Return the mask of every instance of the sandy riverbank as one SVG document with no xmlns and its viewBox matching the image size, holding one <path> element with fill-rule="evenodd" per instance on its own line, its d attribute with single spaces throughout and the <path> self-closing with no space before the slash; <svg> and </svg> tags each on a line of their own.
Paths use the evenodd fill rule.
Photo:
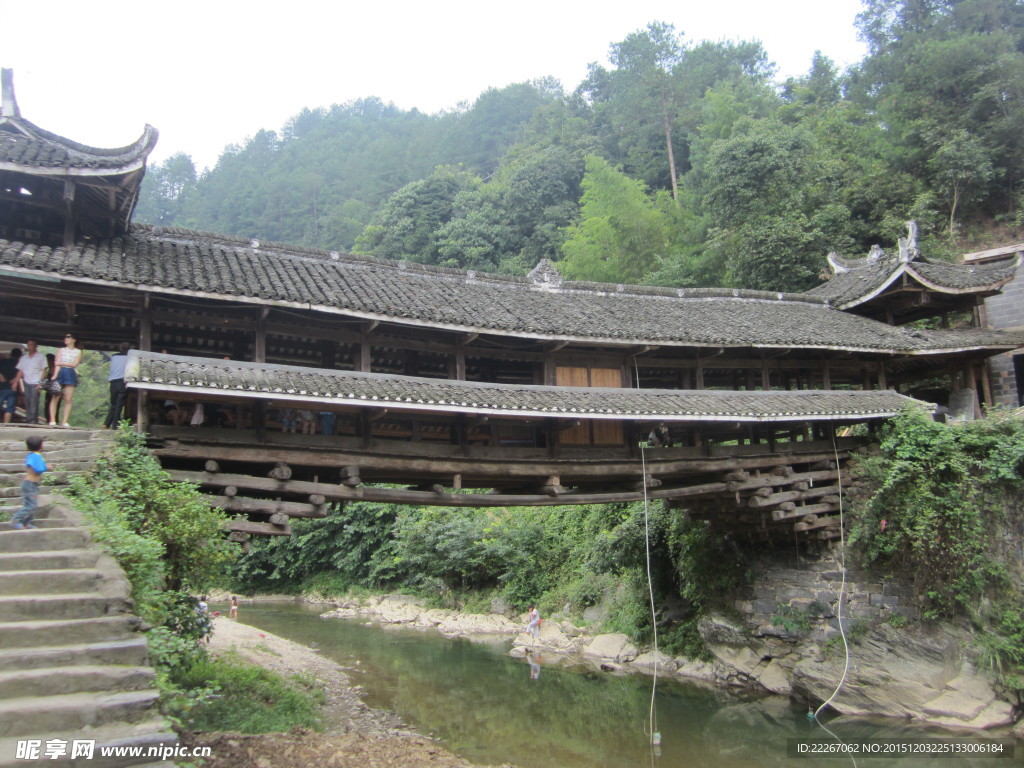
<svg viewBox="0 0 1024 768">
<path fill-rule="evenodd" d="M 244 735 L 225 733 L 196 734 L 187 740 L 191 745 L 210 745 L 214 756 L 204 763 L 204 768 L 308 768 L 315 765 L 324 768 L 375 768 L 380 765 L 401 768 L 475 768 L 472 764 L 448 752 L 436 742 L 406 728 L 395 715 L 367 707 L 341 665 L 323 657 L 308 647 L 224 617 L 216 617 L 210 651 L 218 653 L 233 649 L 248 661 L 286 676 L 298 673 L 312 674 L 323 687 L 327 699 L 324 709 L 324 733 L 300 730 L 284 734 Z"/>
</svg>

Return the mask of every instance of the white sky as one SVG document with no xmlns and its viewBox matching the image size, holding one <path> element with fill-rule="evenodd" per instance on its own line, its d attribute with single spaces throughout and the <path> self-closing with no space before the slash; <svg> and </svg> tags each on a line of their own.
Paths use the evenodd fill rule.
<svg viewBox="0 0 1024 768">
<path fill-rule="evenodd" d="M 303 107 L 325 106 L 373 95 L 400 107 L 432 113 L 475 99 L 484 89 L 554 75 L 570 91 L 584 78 L 588 62 L 606 63 L 609 46 L 653 21 L 670 22 L 691 41 L 760 39 L 783 77 L 806 73 L 816 48 L 844 67 L 865 55 L 853 25 L 861 0 L 637 0 L 609 3 L 556 0 L 495 3 L 484 0 L 294 0 L 270 3 L 265 0 L 129 0 L 0 0 L 5 36 L 0 48 L 0 66 L 14 69 L 16 92 L 23 117 L 50 131 L 92 146 L 115 147 L 134 142 L 147 122 L 160 129 L 161 139 L 149 162 L 156 163 L 181 150 L 191 155 L 199 168 L 213 165 L 226 144 L 239 143 L 262 128 L 277 130 Z"/>
</svg>

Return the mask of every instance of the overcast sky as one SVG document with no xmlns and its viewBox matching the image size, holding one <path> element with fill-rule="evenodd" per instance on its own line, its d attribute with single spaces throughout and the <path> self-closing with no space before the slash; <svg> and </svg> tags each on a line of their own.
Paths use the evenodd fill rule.
<svg viewBox="0 0 1024 768">
<path fill-rule="evenodd" d="M 304 107 L 326 106 L 368 96 L 432 113 L 474 100 L 484 89 L 546 76 L 556 76 L 569 91 L 583 79 L 589 62 L 607 63 L 608 46 L 655 20 L 673 24 L 689 41 L 760 39 L 782 76 L 805 74 L 816 49 L 846 67 L 865 55 L 853 24 L 861 0 L 636 0 L 612 3 L 542 0 L 497 3 L 484 0 L 371 0 L 199 1 L 0 0 L 5 35 L 0 50 L 0 67 L 13 68 L 21 115 L 50 131 L 92 146 L 117 147 L 133 142 L 149 122 L 162 134 L 151 164 L 179 151 L 189 153 L 200 169 L 213 164 L 226 145 L 241 142 L 263 127 L 275 130 Z"/>
</svg>

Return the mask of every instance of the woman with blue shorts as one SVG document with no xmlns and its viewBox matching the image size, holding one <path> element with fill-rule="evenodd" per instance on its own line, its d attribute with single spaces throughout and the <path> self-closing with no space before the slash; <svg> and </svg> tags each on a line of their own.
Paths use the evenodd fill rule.
<svg viewBox="0 0 1024 768">
<path fill-rule="evenodd" d="M 82 360 L 82 350 L 76 347 L 77 337 L 72 333 L 67 333 L 64 340 L 65 348 L 57 350 L 54 370 L 51 378 L 61 384 L 61 393 L 60 398 L 63 402 L 63 420 L 62 427 L 70 427 L 70 417 L 72 409 L 72 401 L 78 382 L 77 368 Z M 49 426 L 56 426 L 56 414 L 58 398 L 54 398 L 50 405 Z"/>
</svg>

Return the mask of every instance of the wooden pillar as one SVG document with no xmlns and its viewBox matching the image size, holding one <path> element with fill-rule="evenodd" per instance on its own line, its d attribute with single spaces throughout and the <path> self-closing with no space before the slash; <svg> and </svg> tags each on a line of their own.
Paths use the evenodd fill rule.
<svg viewBox="0 0 1024 768">
<path fill-rule="evenodd" d="M 356 370 L 363 372 L 371 372 L 372 368 L 372 361 L 371 346 L 368 332 L 364 331 L 361 335 Z"/>
<path fill-rule="evenodd" d="M 995 404 L 992 390 L 989 366 L 988 361 L 980 361 L 981 370 L 982 388 L 985 401 L 987 405 L 991 406 Z"/>
<path fill-rule="evenodd" d="M 259 312 L 254 331 L 253 354 L 253 362 L 262 363 L 266 363 L 266 319 L 270 308 L 262 307 Z"/>
<path fill-rule="evenodd" d="M 887 378 L 887 373 L 885 363 L 880 361 L 878 364 L 878 382 L 880 391 L 888 389 Z"/>
<path fill-rule="evenodd" d="M 696 381 L 695 384 L 695 389 L 700 390 L 704 390 L 704 375 L 702 361 L 698 356 L 695 374 Z"/>
<path fill-rule="evenodd" d="M 456 345 L 454 379 L 462 381 L 466 380 L 466 367 L 465 344 L 461 339 Z"/>
<path fill-rule="evenodd" d="M 71 248 L 75 243 L 76 226 L 74 205 L 75 193 L 75 185 L 72 180 L 66 179 L 64 183 L 63 198 L 65 209 L 65 217 L 63 239 L 63 244 L 65 248 Z"/>
<path fill-rule="evenodd" d="M 144 305 L 139 317 L 139 349 L 142 351 L 152 351 L 152 313 L 150 307 L 150 295 L 145 293 L 144 300 Z"/>
<path fill-rule="evenodd" d="M 830 360 L 825 359 L 822 371 L 823 381 L 823 389 L 828 390 L 832 390 L 830 370 Z"/>
<path fill-rule="evenodd" d="M 771 389 L 771 377 L 767 358 L 762 351 L 762 356 L 761 375 L 762 381 L 761 383 L 762 389 L 766 391 Z"/>
<path fill-rule="evenodd" d="M 135 428 L 137 432 L 145 434 L 148 430 L 148 416 L 149 394 L 147 390 L 139 390 L 136 405 L 136 424 Z"/>
</svg>

